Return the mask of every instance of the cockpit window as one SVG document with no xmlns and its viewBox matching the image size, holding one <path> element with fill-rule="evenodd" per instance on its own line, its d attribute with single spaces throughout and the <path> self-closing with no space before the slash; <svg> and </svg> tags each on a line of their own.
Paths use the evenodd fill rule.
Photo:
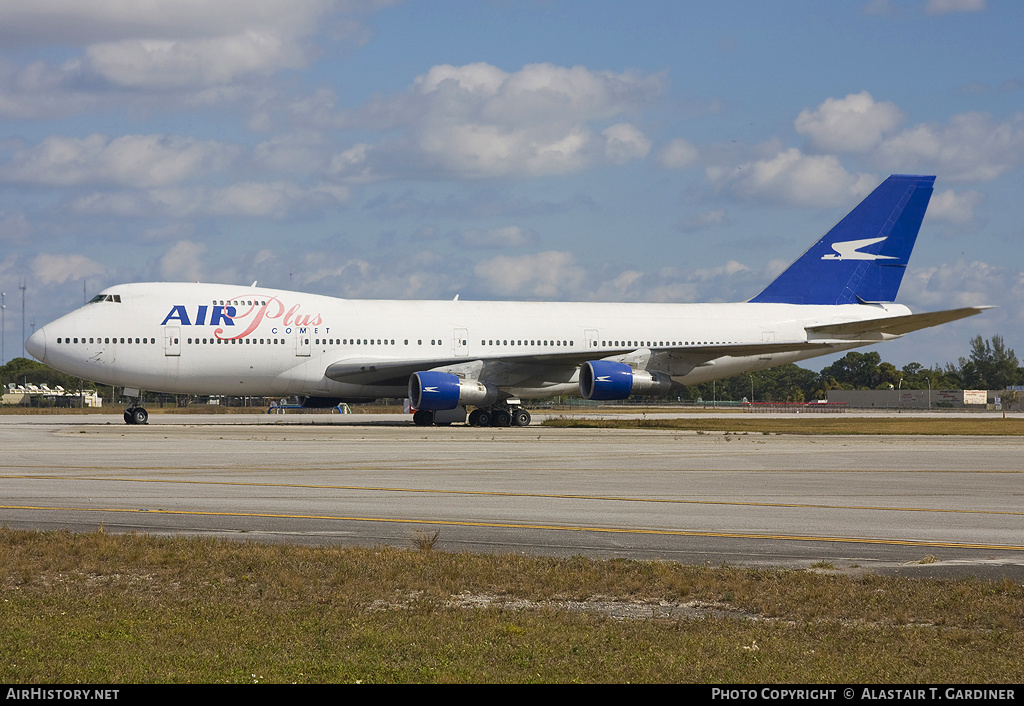
<svg viewBox="0 0 1024 706">
<path fill-rule="evenodd" d="M 109 294 L 98 294 L 88 303 L 107 302 L 113 302 L 120 303 L 121 301 L 120 295 L 116 294 L 113 295 Z"/>
</svg>

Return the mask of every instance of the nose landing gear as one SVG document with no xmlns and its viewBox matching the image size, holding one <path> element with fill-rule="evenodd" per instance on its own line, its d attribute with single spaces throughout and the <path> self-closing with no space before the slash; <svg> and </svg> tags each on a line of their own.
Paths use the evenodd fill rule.
<svg viewBox="0 0 1024 706">
<path fill-rule="evenodd" d="M 131 425 L 144 425 L 148 423 L 148 411 L 141 406 L 142 400 L 142 391 L 138 389 L 125 387 L 122 394 L 132 400 L 125 410 L 123 416 L 125 423 Z"/>
<path fill-rule="evenodd" d="M 144 425 L 148 423 L 148 411 L 142 407 L 138 407 L 133 405 L 125 410 L 123 416 L 126 424 L 135 425 Z"/>
</svg>

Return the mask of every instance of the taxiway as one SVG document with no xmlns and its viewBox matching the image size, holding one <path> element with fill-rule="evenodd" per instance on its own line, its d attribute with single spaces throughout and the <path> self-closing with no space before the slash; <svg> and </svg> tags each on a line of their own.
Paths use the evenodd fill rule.
<svg viewBox="0 0 1024 706">
<path fill-rule="evenodd" d="M 203 534 L 258 541 L 410 545 L 417 533 L 439 531 L 436 549 L 663 559 L 717 565 L 810 567 L 920 574 L 1024 577 L 1024 471 L 1020 467 L 1021 439 L 1011 437 L 807 436 L 598 429 L 414 427 L 403 419 L 365 415 L 274 418 L 254 415 L 152 415 L 149 426 L 128 427 L 116 416 L 0 416 L 0 524 L 15 528 L 126 531 Z"/>
</svg>

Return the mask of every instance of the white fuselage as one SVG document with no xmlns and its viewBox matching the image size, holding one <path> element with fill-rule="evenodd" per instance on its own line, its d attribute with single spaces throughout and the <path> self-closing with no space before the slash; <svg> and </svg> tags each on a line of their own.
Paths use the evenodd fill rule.
<svg viewBox="0 0 1024 706">
<path fill-rule="evenodd" d="M 38 330 L 28 342 L 29 352 L 50 366 L 82 378 L 113 385 L 172 393 L 281 396 L 294 395 L 347 398 L 405 397 L 405 379 L 348 382 L 331 379 L 324 373 L 331 364 L 369 365 L 422 360 L 425 369 L 487 360 L 494 383 L 515 395 L 538 397 L 577 393 L 579 363 L 565 364 L 568 359 L 640 360 L 683 384 L 694 384 L 884 340 L 829 341 L 829 348 L 721 356 L 695 364 L 686 352 L 710 347 L 809 340 L 805 327 L 908 314 L 902 305 L 798 305 L 769 303 L 653 304 L 351 300 L 263 288 L 213 284 L 153 283 L 109 287 L 94 301 Z"/>
</svg>

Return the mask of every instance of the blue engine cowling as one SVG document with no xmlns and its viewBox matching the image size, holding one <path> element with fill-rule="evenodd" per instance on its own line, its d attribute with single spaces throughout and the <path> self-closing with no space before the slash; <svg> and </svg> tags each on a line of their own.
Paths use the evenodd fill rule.
<svg viewBox="0 0 1024 706">
<path fill-rule="evenodd" d="M 449 410 L 465 404 L 481 405 L 493 403 L 498 398 L 498 390 L 494 386 L 475 380 L 463 380 L 454 374 L 437 371 L 423 371 L 415 373 L 410 377 L 408 389 L 412 408 L 420 410 Z"/>
<path fill-rule="evenodd" d="M 663 394 L 669 392 L 672 382 L 668 375 L 658 372 L 635 370 L 627 364 L 613 361 L 599 360 L 585 362 L 581 367 L 579 379 L 581 396 L 589 400 L 616 400 L 625 399 L 633 394 Z"/>
</svg>

